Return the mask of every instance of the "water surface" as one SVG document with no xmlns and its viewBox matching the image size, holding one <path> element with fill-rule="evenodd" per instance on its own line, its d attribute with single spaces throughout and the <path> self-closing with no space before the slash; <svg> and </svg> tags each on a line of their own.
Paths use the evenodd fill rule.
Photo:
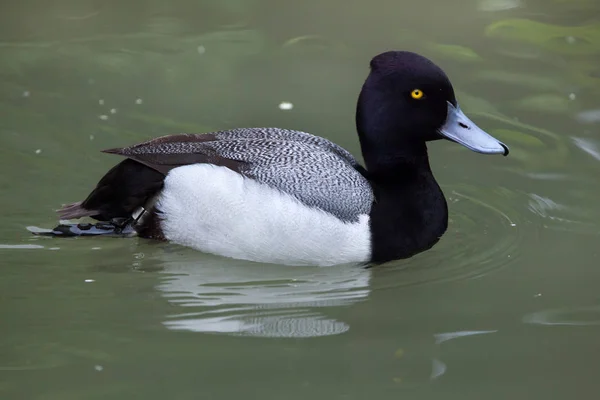
<svg viewBox="0 0 600 400">
<path fill-rule="evenodd" d="M 600 217 L 598 175 L 600 155 L 600 5 L 594 1 L 528 1 L 524 0 L 320 2 L 229 1 L 61 1 L 49 3 L 36 0 L 0 6 L 0 188 L 0 294 L 0 392 L 5 399 L 227 399 L 232 398 L 293 399 L 434 399 L 562 399 L 575 396 L 592 399 L 598 392 L 600 314 L 598 252 Z M 373 268 L 342 266 L 326 268 L 267 265 L 219 258 L 176 246 L 133 239 L 92 238 L 59 240 L 30 236 L 26 226 L 52 227 L 58 205 L 81 199 L 117 159 L 98 151 L 170 133 L 199 132 L 245 126 L 276 126 L 307 131 L 327 137 L 360 156 L 354 125 L 354 106 L 372 56 L 387 49 L 407 49 L 428 55 L 450 74 L 463 109 L 474 121 L 512 147 L 508 158 L 479 155 L 445 141 L 429 145 L 433 170 L 447 197 L 451 213 L 449 230 L 435 248 L 411 259 Z"/>
</svg>

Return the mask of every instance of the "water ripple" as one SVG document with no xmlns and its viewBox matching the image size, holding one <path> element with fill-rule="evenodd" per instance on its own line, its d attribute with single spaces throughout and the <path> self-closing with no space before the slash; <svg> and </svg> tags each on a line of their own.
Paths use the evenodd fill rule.
<svg viewBox="0 0 600 400">
<path fill-rule="evenodd" d="M 544 310 L 528 314 L 523 317 L 523 322 L 529 324 L 549 326 L 595 326 L 600 325 L 600 306 L 596 306 L 567 308 L 561 308 Z"/>
<path fill-rule="evenodd" d="M 600 215 L 597 210 L 589 208 L 582 204 L 578 204 L 577 199 L 570 199 L 571 205 L 567 205 L 564 200 L 559 201 L 546 196 L 530 192 L 527 196 L 527 209 L 539 219 L 539 226 L 544 229 L 549 229 L 573 233 L 586 234 L 597 234 L 600 230 L 598 223 L 600 220 Z"/>
<path fill-rule="evenodd" d="M 524 212 L 518 208 L 525 196 L 501 187 L 485 189 L 480 187 L 463 186 L 445 190 L 448 200 L 450 213 L 449 228 L 438 244 L 429 251 L 418 255 L 410 259 L 393 262 L 379 269 L 378 274 L 391 274 L 390 279 L 379 279 L 377 289 L 417 285 L 456 280 L 477 278 L 499 269 L 514 261 L 520 254 L 520 244 L 527 230 L 532 229 L 524 217 Z"/>
</svg>

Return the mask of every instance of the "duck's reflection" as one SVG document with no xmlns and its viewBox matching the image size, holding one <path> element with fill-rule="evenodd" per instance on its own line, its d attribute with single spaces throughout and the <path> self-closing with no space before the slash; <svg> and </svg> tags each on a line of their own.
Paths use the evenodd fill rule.
<svg viewBox="0 0 600 400">
<path fill-rule="evenodd" d="M 362 266 L 350 265 L 323 268 L 313 267 L 288 267 L 253 263 L 203 255 L 191 252 L 173 253 L 164 252 L 160 256 L 165 278 L 158 288 L 170 303 L 177 305 L 177 311 L 163 323 L 168 329 L 201 332 L 270 337 L 313 337 L 339 334 L 348 331 L 348 323 L 325 316 L 326 307 L 346 306 L 367 298 L 369 294 L 370 270 Z"/>
</svg>

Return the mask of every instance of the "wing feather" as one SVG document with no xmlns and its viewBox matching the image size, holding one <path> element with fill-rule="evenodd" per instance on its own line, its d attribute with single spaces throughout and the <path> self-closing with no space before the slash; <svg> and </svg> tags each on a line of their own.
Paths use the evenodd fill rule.
<svg viewBox="0 0 600 400">
<path fill-rule="evenodd" d="M 373 200 L 372 188 L 361 172 L 362 168 L 349 152 L 326 139 L 303 132 L 264 128 L 242 129 L 202 134 L 186 134 L 165 136 L 125 148 L 104 150 L 105 152 L 124 156 L 141 163 L 165 175 L 173 168 L 196 163 L 208 163 L 229 168 L 241 174 L 289 194 L 306 204 L 333 214 L 346 221 L 356 221 L 361 214 L 368 214 Z"/>
</svg>

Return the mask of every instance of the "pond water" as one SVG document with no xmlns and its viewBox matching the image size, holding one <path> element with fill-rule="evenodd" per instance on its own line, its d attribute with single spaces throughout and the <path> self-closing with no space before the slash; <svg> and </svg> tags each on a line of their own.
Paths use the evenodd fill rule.
<svg viewBox="0 0 600 400">
<path fill-rule="evenodd" d="M 2 399 L 309 399 L 538 399 L 593 398 L 598 392 L 600 316 L 600 185 L 600 3 L 594 0 L 328 1 L 217 0 L 29 1 L 0 5 L 0 209 L 0 392 Z M 449 201 L 451 227 L 436 248 L 410 259 L 372 268 L 347 267 L 318 268 L 255 264 L 207 255 L 184 248 L 137 239 L 55 239 L 32 237 L 27 226 L 51 227 L 57 222 L 54 210 L 62 204 L 82 199 L 116 159 L 99 151 L 166 134 L 254 126 L 276 126 L 307 131 L 327 137 L 360 156 L 354 125 L 354 106 L 371 57 L 386 49 L 410 49 L 430 57 L 450 74 L 463 109 L 477 124 L 512 147 L 510 157 L 483 156 L 446 141 L 429 145 L 433 170 Z"/>
</svg>

